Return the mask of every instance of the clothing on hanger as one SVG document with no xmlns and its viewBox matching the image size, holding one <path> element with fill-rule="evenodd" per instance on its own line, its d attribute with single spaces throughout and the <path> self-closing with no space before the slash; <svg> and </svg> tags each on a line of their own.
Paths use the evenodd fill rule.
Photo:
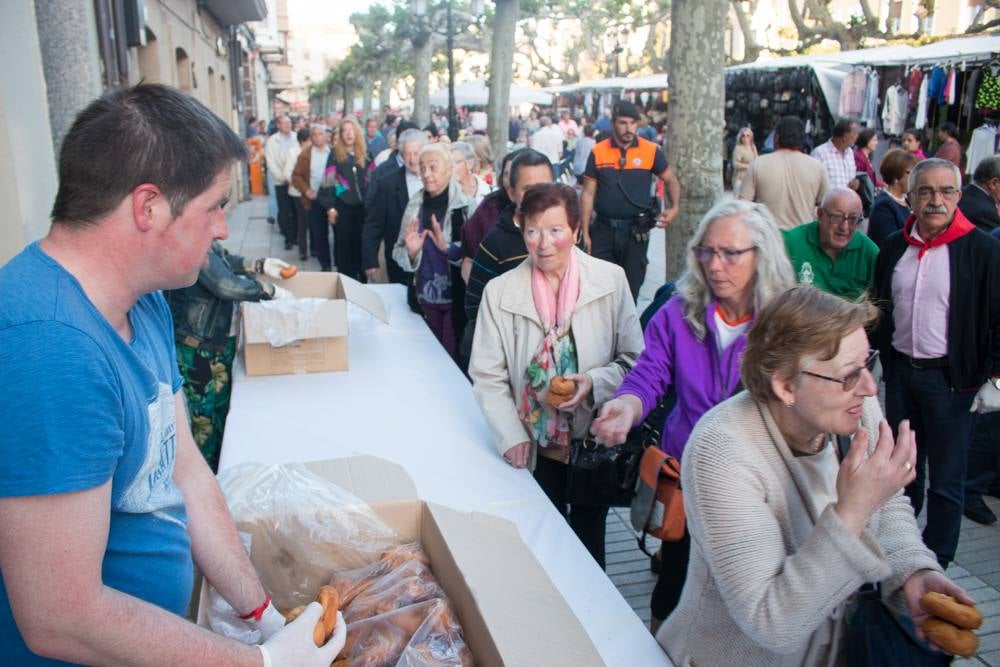
<svg viewBox="0 0 1000 667">
<path fill-rule="evenodd" d="M 945 103 L 945 99 L 944 92 L 947 81 L 947 73 L 944 68 L 938 66 L 933 67 L 929 78 L 930 82 L 928 86 L 928 95 L 930 99 L 935 101 L 939 105 Z"/>
<path fill-rule="evenodd" d="M 838 116 L 860 116 L 864 103 L 867 78 L 864 69 L 858 68 L 853 71 L 844 78 L 841 84 L 838 112 Z"/>
<path fill-rule="evenodd" d="M 911 108 L 911 110 L 917 107 L 919 97 L 919 92 L 924 79 L 925 78 L 922 71 L 918 68 L 914 68 L 908 75 L 907 86 Z"/>
<path fill-rule="evenodd" d="M 914 125 L 915 129 L 922 129 L 927 125 L 928 105 L 928 99 L 929 77 L 923 77 L 920 85 L 917 102 L 917 110 Z"/>
<path fill-rule="evenodd" d="M 909 94 L 906 88 L 898 84 L 894 84 L 886 90 L 882 114 L 883 133 L 890 136 L 901 136 L 905 130 L 909 111 Z"/>
<path fill-rule="evenodd" d="M 880 78 L 878 73 L 873 69 L 868 71 L 866 78 L 866 85 L 861 115 L 860 119 L 868 128 L 874 128 L 876 124 L 876 120 L 878 116 L 878 97 Z"/>
<path fill-rule="evenodd" d="M 989 66 L 982 70 L 982 80 L 979 89 L 977 93 L 975 106 L 977 111 L 981 114 L 984 112 L 996 112 L 1000 111 L 1000 76 L 994 74 Z"/>
<path fill-rule="evenodd" d="M 967 161 L 966 168 L 966 173 L 971 175 L 982 160 L 992 156 L 996 153 L 997 140 L 1000 132 L 995 124 L 987 123 L 973 130 L 966 154 Z"/>
</svg>

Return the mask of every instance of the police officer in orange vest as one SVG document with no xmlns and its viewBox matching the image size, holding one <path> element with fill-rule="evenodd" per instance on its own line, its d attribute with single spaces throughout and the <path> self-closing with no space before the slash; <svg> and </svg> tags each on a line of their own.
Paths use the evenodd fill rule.
<svg viewBox="0 0 1000 667">
<path fill-rule="evenodd" d="M 636 135 L 640 114 L 633 103 L 620 101 L 613 106 L 612 121 L 612 136 L 596 144 L 589 157 L 585 168 L 581 201 L 583 220 L 583 238 L 585 249 L 594 256 L 620 265 L 625 271 L 633 298 L 637 298 L 645 276 L 649 233 L 654 226 L 664 228 L 670 225 L 677 216 L 680 193 L 679 184 L 663 153 L 656 144 Z M 661 211 L 653 186 L 655 177 L 664 182 L 671 207 Z"/>
</svg>

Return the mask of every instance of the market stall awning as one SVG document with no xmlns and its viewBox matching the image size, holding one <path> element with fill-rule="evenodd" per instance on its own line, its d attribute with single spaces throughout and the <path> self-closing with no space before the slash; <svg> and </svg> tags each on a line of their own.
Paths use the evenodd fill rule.
<svg viewBox="0 0 1000 667">
<path fill-rule="evenodd" d="M 484 78 L 459 84 L 455 86 L 455 101 L 458 106 L 486 106 L 490 92 Z M 526 103 L 548 105 L 552 103 L 552 95 L 548 92 L 537 89 L 512 84 L 510 91 L 509 106 L 516 106 Z M 448 106 L 448 89 L 444 88 L 435 92 L 430 95 L 430 104 L 434 106 Z"/>
<path fill-rule="evenodd" d="M 668 88 L 668 74 L 655 74 L 641 77 L 615 77 L 604 79 L 581 82 L 544 88 L 549 92 L 559 94 L 582 92 L 604 92 L 630 90 L 664 90 Z"/>
</svg>

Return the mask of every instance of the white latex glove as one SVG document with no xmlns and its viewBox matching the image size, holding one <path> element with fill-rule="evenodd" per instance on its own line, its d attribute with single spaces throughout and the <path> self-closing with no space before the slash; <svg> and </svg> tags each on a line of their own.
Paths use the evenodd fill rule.
<svg viewBox="0 0 1000 667">
<path fill-rule="evenodd" d="M 337 613 L 337 622 L 333 635 L 323 647 L 317 648 L 313 640 L 313 633 L 315 625 L 322 615 L 323 609 L 319 603 L 312 601 L 297 619 L 274 634 L 268 641 L 258 646 L 263 658 L 264 667 L 329 667 L 346 643 L 346 624 L 340 612 Z"/>
<path fill-rule="evenodd" d="M 279 259 L 273 258 L 265 258 L 263 264 L 263 272 L 270 277 L 276 279 L 281 279 L 281 270 L 289 267 L 289 264 Z"/>
<path fill-rule="evenodd" d="M 970 412 L 987 413 L 1000 410 L 1000 389 L 997 389 L 991 380 L 987 380 L 977 393 L 970 408 Z"/>
<path fill-rule="evenodd" d="M 285 626 L 285 618 L 271 601 L 261 617 L 260 621 L 256 621 L 251 618 L 248 622 L 251 628 L 258 630 L 261 634 L 261 641 L 266 641 L 282 628 Z"/>
<path fill-rule="evenodd" d="M 295 299 L 294 294 L 290 291 L 276 285 L 272 284 L 273 291 L 271 295 L 271 300 L 290 300 Z"/>
</svg>

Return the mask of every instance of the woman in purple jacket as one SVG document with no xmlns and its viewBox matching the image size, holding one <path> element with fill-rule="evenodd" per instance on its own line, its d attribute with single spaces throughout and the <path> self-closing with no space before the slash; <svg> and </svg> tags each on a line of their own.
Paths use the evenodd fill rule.
<svg viewBox="0 0 1000 667">
<path fill-rule="evenodd" d="M 703 217 L 688 246 L 687 268 L 677 282 L 677 293 L 654 315 L 645 332 L 646 349 L 625 378 L 614 399 L 605 404 L 590 428 L 600 442 L 612 444 L 624 442 L 630 428 L 642 422 L 672 385 L 678 398 L 665 423 L 660 448 L 678 459 L 696 422 L 704 413 L 740 389 L 739 362 L 753 317 L 767 302 L 794 284 L 794 275 L 775 221 L 766 206 L 736 199 L 717 204 Z M 661 572 L 651 602 L 653 633 L 678 602 L 687 571 L 689 539 L 686 533 L 680 541 L 661 545 Z"/>
</svg>

